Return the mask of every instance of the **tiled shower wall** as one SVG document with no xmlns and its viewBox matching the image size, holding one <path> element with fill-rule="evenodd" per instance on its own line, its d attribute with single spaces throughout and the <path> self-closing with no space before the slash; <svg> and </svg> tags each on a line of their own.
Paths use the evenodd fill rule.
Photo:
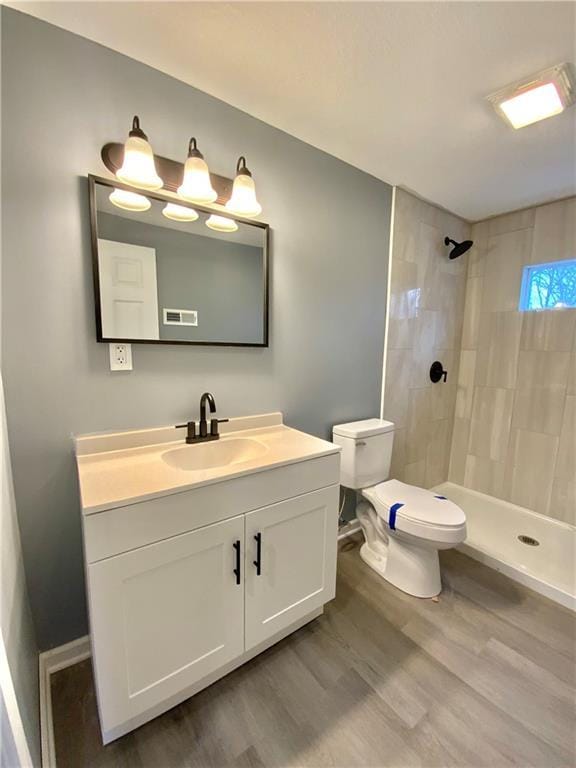
<svg viewBox="0 0 576 768">
<path fill-rule="evenodd" d="M 397 188 L 396 196 L 391 274 L 391 290 L 384 401 L 384 417 L 396 424 L 392 462 L 391 477 L 424 487 L 430 487 L 446 480 L 448 476 L 452 431 L 456 397 L 468 254 L 451 262 L 448 258 L 449 249 L 443 244 L 446 234 L 457 241 L 470 237 L 470 224 Z M 448 373 L 447 382 L 432 384 L 429 377 L 430 365 L 440 359 Z"/>
<path fill-rule="evenodd" d="M 576 525 L 576 310 L 570 309 L 519 313 L 518 306 L 523 265 L 576 258 L 576 198 L 492 219 L 473 225 L 472 237 L 475 242 L 469 261 L 462 346 L 449 480 L 550 516 Z"/>
</svg>

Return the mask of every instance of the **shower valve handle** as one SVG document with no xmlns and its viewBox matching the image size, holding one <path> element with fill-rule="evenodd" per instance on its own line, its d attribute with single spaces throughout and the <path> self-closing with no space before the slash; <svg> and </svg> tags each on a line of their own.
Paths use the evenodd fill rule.
<svg viewBox="0 0 576 768">
<path fill-rule="evenodd" d="M 447 380 L 447 372 L 440 361 L 436 361 L 431 365 L 430 372 L 430 378 L 433 383 L 438 383 L 442 378 L 445 383 Z"/>
</svg>

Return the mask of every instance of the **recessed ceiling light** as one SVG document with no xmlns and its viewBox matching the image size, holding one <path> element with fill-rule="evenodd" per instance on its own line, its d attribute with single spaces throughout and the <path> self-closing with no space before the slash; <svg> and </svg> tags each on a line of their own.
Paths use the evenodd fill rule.
<svg viewBox="0 0 576 768">
<path fill-rule="evenodd" d="M 488 99 L 497 111 L 515 130 L 561 113 L 567 107 L 574 103 L 575 97 L 575 78 L 570 64 L 561 64 L 538 73 L 528 80 L 507 87 L 489 96 Z"/>
</svg>

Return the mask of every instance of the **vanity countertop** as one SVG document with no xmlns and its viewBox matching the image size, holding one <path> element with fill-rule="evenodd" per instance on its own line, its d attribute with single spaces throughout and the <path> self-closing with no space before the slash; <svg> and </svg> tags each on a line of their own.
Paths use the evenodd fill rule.
<svg viewBox="0 0 576 768">
<path fill-rule="evenodd" d="M 75 438 L 75 445 L 83 514 L 90 514 L 208 485 L 286 465 L 338 453 L 339 446 L 284 425 L 280 412 L 232 419 L 221 427 L 220 440 L 187 446 L 184 439 L 185 432 L 171 427 L 115 433 L 81 436 Z M 239 456 L 225 464 L 184 470 L 176 464 L 191 458 L 193 465 L 198 457 L 207 456 L 206 465 L 217 452 L 235 453 L 244 445 L 248 446 L 245 457 L 240 449 Z"/>
</svg>

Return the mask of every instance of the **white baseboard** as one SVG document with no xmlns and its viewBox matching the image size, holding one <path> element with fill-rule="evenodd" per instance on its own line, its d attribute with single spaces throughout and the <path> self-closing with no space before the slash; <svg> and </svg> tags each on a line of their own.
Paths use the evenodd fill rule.
<svg viewBox="0 0 576 768">
<path fill-rule="evenodd" d="M 91 654 L 89 636 L 84 636 L 69 643 L 39 654 L 39 685 L 42 764 L 43 768 L 56 768 L 50 681 L 50 676 L 54 673 L 89 658 Z"/>
<path fill-rule="evenodd" d="M 353 519 L 347 522 L 347 524 L 340 529 L 338 535 L 338 540 L 340 541 L 349 537 L 361 530 L 360 524 L 357 518 L 353 518 Z"/>
</svg>

